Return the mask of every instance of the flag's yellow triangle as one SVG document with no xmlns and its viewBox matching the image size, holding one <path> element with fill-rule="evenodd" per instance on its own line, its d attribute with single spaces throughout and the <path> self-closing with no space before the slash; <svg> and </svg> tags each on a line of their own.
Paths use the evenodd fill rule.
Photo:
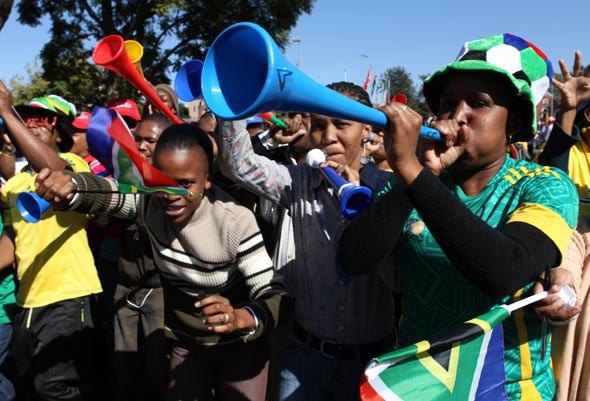
<svg viewBox="0 0 590 401">
<path fill-rule="evenodd" d="M 449 363 L 448 370 L 442 366 L 427 352 L 417 355 L 419 362 L 435 377 L 443 384 L 446 386 L 450 393 L 453 393 L 454 388 L 456 381 L 460 352 L 460 341 L 453 344 L 450 350 Z"/>
</svg>

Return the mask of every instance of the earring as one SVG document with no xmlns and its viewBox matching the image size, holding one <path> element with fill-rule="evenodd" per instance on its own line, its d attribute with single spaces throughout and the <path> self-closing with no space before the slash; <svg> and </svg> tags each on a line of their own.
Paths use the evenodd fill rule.
<svg viewBox="0 0 590 401">
<path fill-rule="evenodd" d="M 366 142 L 368 142 L 368 139 L 363 139 L 362 146 L 362 150 L 360 162 L 363 166 L 370 162 L 370 156 L 366 156 L 366 151 L 365 146 L 366 148 Z"/>
</svg>

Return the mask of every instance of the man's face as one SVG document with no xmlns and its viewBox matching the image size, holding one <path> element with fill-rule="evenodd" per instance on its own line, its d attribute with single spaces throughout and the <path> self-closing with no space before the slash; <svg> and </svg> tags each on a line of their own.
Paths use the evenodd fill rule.
<svg viewBox="0 0 590 401">
<path fill-rule="evenodd" d="M 57 151 L 59 150 L 58 144 L 61 140 L 58 132 L 56 128 L 57 120 L 57 116 L 50 116 L 30 115 L 23 118 L 25 124 L 30 131 L 42 141 Z"/>
<path fill-rule="evenodd" d="M 141 155 L 148 163 L 152 164 L 152 155 L 158 139 L 163 131 L 163 130 L 155 121 L 143 121 L 138 124 L 134 133 L 134 138 Z"/>
</svg>

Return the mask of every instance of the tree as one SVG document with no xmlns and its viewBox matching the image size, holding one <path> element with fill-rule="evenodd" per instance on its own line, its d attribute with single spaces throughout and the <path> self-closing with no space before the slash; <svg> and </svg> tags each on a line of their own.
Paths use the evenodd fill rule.
<svg viewBox="0 0 590 401">
<path fill-rule="evenodd" d="M 42 77 L 42 73 L 36 59 L 33 65 L 34 66 L 27 65 L 26 68 L 28 79 L 18 75 L 15 76 L 10 79 L 10 87 L 12 88 L 13 100 L 13 104 L 17 105 L 24 104 L 36 97 L 46 96 L 49 92 L 49 82 Z"/>
<path fill-rule="evenodd" d="M 281 49 L 289 43 L 289 33 L 302 13 L 311 13 L 314 0 L 123 0 L 115 1 L 109 0 L 21 0 L 18 6 L 19 22 L 32 26 L 38 26 L 45 17 L 51 21 L 51 35 L 41 52 L 43 78 L 51 82 L 51 89 L 79 105 L 103 104 L 106 100 L 118 96 L 127 96 L 137 100 L 140 96 L 126 81 L 115 74 L 95 65 L 90 56 L 97 42 L 107 36 L 114 34 L 137 41 L 145 46 L 141 62 L 146 78 L 153 83 L 169 83 L 168 73 L 177 70 L 188 59 L 204 59 L 209 46 L 222 30 L 235 22 L 252 21 L 266 28 Z"/>
<path fill-rule="evenodd" d="M 0 0 L 0 30 L 2 29 L 6 22 L 7 21 L 12 9 L 13 4 L 13 0 Z"/>
<path fill-rule="evenodd" d="M 386 100 L 388 103 L 395 94 L 402 94 L 406 96 L 408 106 L 420 113 L 424 117 L 428 117 L 430 113 L 421 92 L 421 88 L 418 90 L 409 72 L 403 67 L 395 67 L 389 68 L 380 77 L 378 85 L 379 91 L 386 93 Z"/>
</svg>

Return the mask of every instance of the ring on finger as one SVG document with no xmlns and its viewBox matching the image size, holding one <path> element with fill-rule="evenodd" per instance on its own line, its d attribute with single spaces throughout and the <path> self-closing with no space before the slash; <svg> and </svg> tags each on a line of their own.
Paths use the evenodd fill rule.
<svg viewBox="0 0 590 401">
<path fill-rule="evenodd" d="M 222 323 L 227 324 L 229 322 L 230 318 L 230 317 L 228 313 L 224 313 L 224 322 Z"/>
<path fill-rule="evenodd" d="M 436 116 L 431 116 L 427 118 L 425 122 L 425 126 L 430 127 L 434 124 L 437 120 Z"/>
<path fill-rule="evenodd" d="M 407 105 L 401 105 L 400 108 L 405 111 L 408 107 Z"/>
</svg>

